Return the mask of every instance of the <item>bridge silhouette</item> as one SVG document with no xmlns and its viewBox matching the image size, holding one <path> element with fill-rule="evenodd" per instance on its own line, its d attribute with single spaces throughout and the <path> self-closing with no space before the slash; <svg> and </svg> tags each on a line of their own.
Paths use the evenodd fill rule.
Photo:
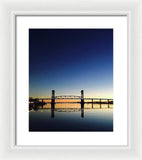
<svg viewBox="0 0 142 160">
<path fill-rule="evenodd" d="M 52 90 L 52 93 L 51 98 L 31 98 L 30 97 L 29 102 L 33 102 L 34 105 L 38 105 L 39 103 L 43 106 L 45 103 L 46 105 L 45 100 L 50 100 L 51 108 L 53 109 L 55 108 L 55 104 L 60 103 L 79 103 L 81 104 L 81 108 L 84 108 L 84 104 L 87 103 L 98 103 L 100 104 L 100 108 L 101 108 L 101 104 L 108 104 L 108 108 L 109 108 L 109 104 L 113 104 L 113 99 L 103 98 L 97 98 L 89 97 L 85 98 L 84 95 L 84 90 L 81 90 L 81 96 L 71 95 L 63 95 L 55 96 L 55 90 Z M 57 102 L 57 100 L 79 100 L 79 102 L 71 102 L 67 101 L 63 102 Z M 91 100 L 91 102 L 89 102 L 86 100 Z M 40 101 L 42 102 L 39 102 Z"/>
<path fill-rule="evenodd" d="M 62 95 L 58 96 L 55 96 L 55 99 L 81 99 L 81 96 L 69 95 Z"/>
</svg>

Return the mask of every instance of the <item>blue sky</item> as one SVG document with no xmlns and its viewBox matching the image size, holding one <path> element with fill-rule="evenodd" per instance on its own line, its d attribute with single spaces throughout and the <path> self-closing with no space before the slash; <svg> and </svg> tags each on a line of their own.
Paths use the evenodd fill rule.
<svg viewBox="0 0 142 160">
<path fill-rule="evenodd" d="M 80 95 L 80 90 L 84 90 L 86 97 L 92 96 L 93 97 L 98 97 L 113 98 L 113 29 L 30 29 L 29 32 L 29 95 L 33 97 L 51 97 L 51 90 L 56 90 L 56 95 L 63 95 L 67 94 L 72 95 Z"/>
</svg>

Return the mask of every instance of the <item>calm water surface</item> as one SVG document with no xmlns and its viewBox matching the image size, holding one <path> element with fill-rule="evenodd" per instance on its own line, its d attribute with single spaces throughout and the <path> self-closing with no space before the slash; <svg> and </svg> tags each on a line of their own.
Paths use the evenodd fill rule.
<svg viewBox="0 0 142 160">
<path fill-rule="evenodd" d="M 29 113 L 29 131 L 80 131 L 113 131 L 113 105 L 109 103 L 109 107 L 108 109 L 108 104 L 97 104 L 86 104 L 84 105 L 84 109 L 81 109 L 80 104 L 57 104 L 55 105 L 55 109 L 51 109 L 51 104 L 47 104 L 42 107 L 43 106 L 41 106 L 35 109 L 30 110 Z"/>
</svg>

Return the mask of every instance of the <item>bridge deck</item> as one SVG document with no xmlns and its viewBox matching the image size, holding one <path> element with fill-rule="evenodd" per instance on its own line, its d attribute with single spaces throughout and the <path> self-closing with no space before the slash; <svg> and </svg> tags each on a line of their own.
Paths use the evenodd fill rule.
<svg viewBox="0 0 142 160">
<path fill-rule="evenodd" d="M 84 100 L 112 100 L 114 99 L 104 98 L 84 98 Z M 73 100 L 71 99 L 81 100 L 81 98 L 68 98 L 70 97 L 64 98 L 58 98 L 60 97 L 54 99 L 57 100 L 68 99 Z M 53 98 L 32 98 L 34 99 L 30 99 L 33 100 L 51 100 Z"/>
</svg>

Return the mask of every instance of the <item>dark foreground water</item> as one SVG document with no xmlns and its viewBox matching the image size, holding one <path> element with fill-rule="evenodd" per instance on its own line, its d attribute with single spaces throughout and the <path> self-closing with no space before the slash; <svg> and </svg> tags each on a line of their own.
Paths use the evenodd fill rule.
<svg viewBox="0 0 142 160">
<path fill-rule="evenodd" d="M 39 107 L 35 109 L 33 109 L 29 111 L 29 131 L 87 131 L 110 131 L 108 132 L 113 131 L 113 105 L 109 105 L 109 109 L 107 104 L 102 104 L 100 109 L 100 104 L 94 104 L 92 107 L 92 104 L 85 104 L 83 109 L 80 108 L 80 104 L 57 104 L 55 105 L 55 109 L 51 109 L 51 108 L 50 104 L 47 104 L 42 107 Z"/>
</svg>

